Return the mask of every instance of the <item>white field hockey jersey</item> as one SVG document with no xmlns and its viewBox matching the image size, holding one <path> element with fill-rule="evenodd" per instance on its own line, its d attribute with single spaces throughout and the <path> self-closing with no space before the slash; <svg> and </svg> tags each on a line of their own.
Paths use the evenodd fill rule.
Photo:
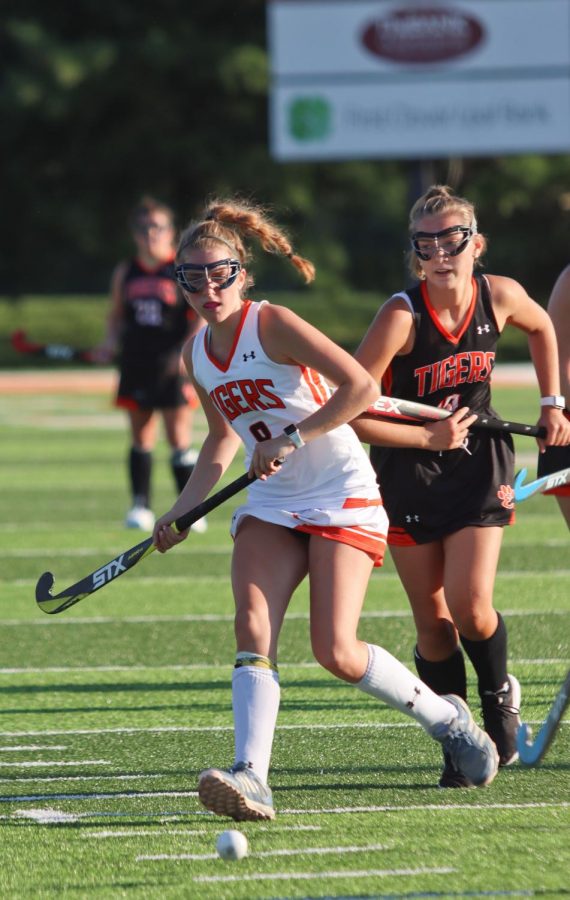
<svg viewBox="0 0 570 900">
<path fill-rule="evenodd" d="M 258 323 L 260 310 L 266 302 L 244 301 L 242 317 L 229 359 L 223 364 L 208 354 L 207 328 L 202 329 L 194 340 L 192 361 L 195 378 L 206 391 L 215 406 L 231 425 L 245 445 L 247 470 L 256 441 L 278 436 L 288 424 L 301 422 L 326 402 L 332 392 L 320 373 L 301 366 L 276 363 L 267 356 L 260 341 Z M 254 481 L 248 490 L 248 506 L 275 507 L 294 513 L 315 508 L 322 510 L 342 510 L 341 519 L 330 524 L 349 524 L 350 510 L 358 507 L 357 499 L 378 501 L 379 491 L 371 464 L 357 436 L 349 425 L 343 425 L 312 441 L 288 456 L 280 471 L 265 481 Z"/>
</svg>

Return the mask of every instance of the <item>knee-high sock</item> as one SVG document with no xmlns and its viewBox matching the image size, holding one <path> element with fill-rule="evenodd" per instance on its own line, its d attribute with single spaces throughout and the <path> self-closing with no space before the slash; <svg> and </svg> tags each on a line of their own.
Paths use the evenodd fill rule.
<svg viewBox="0 0 570 900">
<path fill-rule="evenodd" d="M 455 694 L 467 700 L 467 691 L 465 661 L 461 649 L 457 648 L 447 659 L 435 662 L 424 659 L 419 652 L 416 645 L 414 653 L 414 659 L 417 671 L 422 681 L 426 684 L 437 694 Z"/>
<path fill-rule="evenodd" d="M 363 691 L 383 701 L 392 707 L 413 718 L 429 732 L 437 725 L 450 723 L 457 715 L 457 711 L 453 705 L 435 693 L 386 650 L 375 645 L 368 644 L 369 661 L 365 675 L 356 686 Z"/>
<path fill-rule="evenodd" d="M 252 654 L 239 653 L 232 677 L 232 702 L 234 718 L 235 762 L 248 762 L 257 776 L 266 783 L 267 781 L 274 735 L 280 700 L 280 687 L 277 669 L 267 658 Z"/>
<path fill-rule="evenodd" d="M 496 630 L 491 637 L 481 641 L 474 641 L 460 636 L 461 642 L 474 668 L 478 678 L 478 689 L 481 697 L 486 692 L 496 692 L 502 689 L 507 681 L 507 630 L 502 616 L 498 613 L 498 622 Z"/>
<path fill-rule="evenodd" d="M 170 461 L 172 471 L 178 492 L 181 492 L 193 471 L 197 457 L 197 452 L 190 447 L 186 450 L 173 450 Z"/>
<path fill-rule="evenodd" d="M 134 504 L 137 505 L 150 508 L 150 489 L 152 466 L 152 452 L 134 446 L 130 449 L 128 465 L 131 489 Z"/>
</svg>

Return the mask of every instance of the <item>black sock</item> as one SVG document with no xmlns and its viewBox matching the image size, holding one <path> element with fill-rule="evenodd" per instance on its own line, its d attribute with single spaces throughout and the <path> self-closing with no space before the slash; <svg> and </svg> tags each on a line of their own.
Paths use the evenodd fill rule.
<svg viewBox="0 0 570 900">
<path fill-rule="evenodd" d="M 495 692 L 502 689 L 507 681 L 507 631 L 503 618 L 498 613 L 498 624 L 496 630 L 492 636 L 482 641 L 472 641 L 460 635 L 461 642 L 474 668 L 478 678 L 478 686 L 480 697 L 486 692 Z"/>
<path fill-rule="evenodd" d="M 196 456 L 195 452 L 190 449 L 188 450 L 176 450 L 172 452 L 171 459 L 171 467 L 179 494 L 186 484 L 194 468 L 194 463 Z"/>
<path fill-rule="evenodd" d="M 466 700 L 467 695 L 466 674 L 464 656 L 459 646 L 447 659 L 435 662 L 424 659 L 420 654 L 416 645 L 414 652 L 414 658 L 417 671 L 420 678 L 426 684 L 437 694 L 455 694 Z"/>
<path fill-rule="evenodd" d="M 135 447 L 131 447 L 129 455 L 129 473 L 132 493 L 134 504 L 143 507 L 150 508 L 150 486 L 152 466 L 152 452 Z"/>
</svg>

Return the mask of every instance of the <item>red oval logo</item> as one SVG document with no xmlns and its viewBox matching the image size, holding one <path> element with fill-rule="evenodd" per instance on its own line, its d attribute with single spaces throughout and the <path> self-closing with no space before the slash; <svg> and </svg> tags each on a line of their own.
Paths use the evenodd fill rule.
<svg viewBox="0 0 570 900">
<path fill-rule="evenodd" d="M 375 20 L 365 27 L 362 33 L 362 43 L 369 52 L 384 59 L 402 63 L 430 63 L 447 61 L 459 57 L 473 50 L 484 38 L 484 28 L 477 20 L 453 9 L 433 7 L 402 10 L 391 13 L 384 17 Z"/>
</svg>

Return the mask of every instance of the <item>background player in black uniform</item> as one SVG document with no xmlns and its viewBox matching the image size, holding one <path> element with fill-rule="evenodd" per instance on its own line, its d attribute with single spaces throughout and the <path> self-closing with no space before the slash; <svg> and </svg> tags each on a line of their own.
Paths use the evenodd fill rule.
<svg viewBox="0 0 570 900">
<path fill-rule="evenodd" d="M 515 678 L 507 674 L 507 639 L 504 621 L 493 607 L 493 588 L 504 527 L 513 516 L 513 444 L 509 434 L 468 431 L 477 413 L 490 413 L 490 383 L 496 343 L 506 323 L 526 332 L 543 399 L 560 394 L 556 339 L 550 318 L 516 281 L 502 276 L 474 276 L 474 269 L 486 247 L 485 237 L 478 233 L 473 205 L 444 186 L 434 186 L 416 202 L 410 213 L 411 267 L 420 285 L 390 298 L 378 313 L 355 357 L 382 383 L 383 393 L 456 410 L 448 419 L 418 427 L 361 419 L 354 425 L 361 439 L 375 446 L 371 453 L 390 520 L 389 547 L 413 610 L 417 632 L 416 665 L 421 678 L 437 692 L 466 695 L 466 673 L 461 644 L 476 670 L 486 729 L 496 743 L 503 766 L 517 759 L 515 740 L 519 719 L 520 688 Z M 549 404 L 540 408 L 539 422 L 547 428 L 546 445 L 570 441 L 570 429 L 560 410 Z M 454 788 L 466 784 L 447 758 L 439 785 Z"/>
<path fill-rule="evenodd" d="M 171 452 L 171 465 L 178 493 L 182 490 L 192 470 L 197 454 L 191 447 L 193 410 L 198 406 L 197 395 L 185 377 L 181 361 L 181 350 L 185 340 L 200 328 L 204 322 L 187 305 L 178 288 L 174 273 L 175 239 L 174 217 L 171 208 L 150 197 L 143 197 L 132 212 L 130 225 L 137 253 L 133 259 L 120 262 L 113 274 L 111 284 L 111 304 L 105 340 L 95 352 L 98 362 L 109 362 L 119 352 L 120 375 L 116 405 L 127 410 L 130 426 L 131 444 L 128 463 L 133 506 L 126 515 L 125 525 L 151 531 L 155 520 L 151 508 L 151 477 L 153 450 L 157 439 L 158 421 L 156 411 L 160 411 Z M 203 531 L 206 526 L 205 519 L 193 525 L 193 530 Z"/>
<path fill-rule="evenodd" d="M 548 311 L 553 322 L 558 340 L 561 394 L 565 404 L 566 416 L 570 418 L 570 266 L 567 266 L 560 274 L 554 286 L 548 305 Z M 570 446 L 564 447 L 549 447 L 543 454 L 539 454 L 538 465 L 538 477 L 570 467 Z M 566 485 L 552 490 L 547 493 L 556 495 L 559 506 L 570 530 L 570 486 Z"/>
</svg>

